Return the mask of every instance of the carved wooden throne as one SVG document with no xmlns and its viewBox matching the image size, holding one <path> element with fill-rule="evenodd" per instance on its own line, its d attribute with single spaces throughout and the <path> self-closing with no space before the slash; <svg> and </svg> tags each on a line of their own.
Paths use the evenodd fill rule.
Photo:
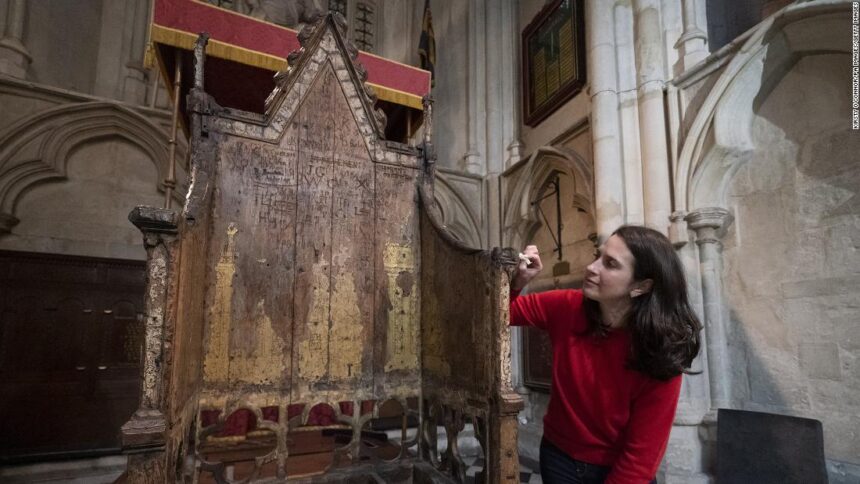
<svg viewBox="0 0 860 484">
<path fill-rule="evenodd" d="M 203 37 L 197 44 L 194 88 L 188 98 L 192 136 L 192 182 L 182 213 L 138 206 L 129 217 L 143 232 L 148 255 L 147 323 L 141 407 L 122 430 L 124 445 L 129 455 L 128 482 L 253 482 L 291 480 L 314 482 L 464 482 L 468 480 L 462 457 L 463 429 L 472 428 L 483 464 L 477 482 L 518 482 L 516 415 L 523 403 L 510 387 L 508 280 L 516 259 L 510 250 L 481 251 L 460 246 L 438 223 L 433 211 L 433 150 L 430 142 L 431 104 L 425 101 L 424 143 L 418 148 L 383 140 L 385 117 L 373 108 L 375 100 L 354 47 L 344 40 L 343 19 L 329 15 L 300 33 L 301 49 L 289 57 L 291 68 L 280 75 L 264 116 L 222 108 L 203 91 Z M 445 428 L 447 446 L 439 443 L 439 428 Z"/>
</svg>

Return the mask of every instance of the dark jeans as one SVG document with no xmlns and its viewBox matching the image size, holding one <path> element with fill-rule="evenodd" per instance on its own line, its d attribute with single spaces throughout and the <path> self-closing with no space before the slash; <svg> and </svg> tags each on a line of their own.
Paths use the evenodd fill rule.
<svg viewBox="0 0 860 484">
<path fill-rule="evenodd" d="M 574 459 L 546 439 L 542 439 L 540 447 L 540 470 L 542 482 L 546 484 L 602 484 L 611 470 L 610 466 L 602 466 L 583 462 Z M 651 483 L 656 484 L 656 479 Z"/>
</svg>

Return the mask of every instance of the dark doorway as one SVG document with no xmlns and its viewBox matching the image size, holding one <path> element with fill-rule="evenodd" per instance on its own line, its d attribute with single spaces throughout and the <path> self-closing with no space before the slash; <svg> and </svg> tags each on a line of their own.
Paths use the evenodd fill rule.
<svg viewBox="0 0 860 484">
<path fill-rule="evenodd" d="M 145 277 L 145 262 L 0 251 L 0 463 L 16 462 L 114 453 L 119 451 L 119 429 L 135 410 L 139 401 L 140 361 L 142 348 Z"/>
<path fill-rule="evenodd" d="M 766 3 L 775 3 L 765 0 L 711 0 L 706 3 L 708 26 L 708 42 L 710 51 L 715 52 L 757 24 L 762 20 L 762 13 Z"/>
</svg>

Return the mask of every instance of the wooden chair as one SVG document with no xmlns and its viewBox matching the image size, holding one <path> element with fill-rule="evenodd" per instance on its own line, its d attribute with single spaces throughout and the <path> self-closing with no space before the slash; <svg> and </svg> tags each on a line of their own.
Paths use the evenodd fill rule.
<svg viewBox="0 0 860 484">
<path fill-rule="evenodd" d="M 205 37 L 197 42 L 194 86 L 187 102 L 191 118 L 191 185 L 182 212 L 138 206 L 129 217 L 143 232 L 148 255 L 146 346 L 140 409 L 122 429 L 129 460 L 126 482 L 262 482 L 292 480 L 307 482 L 465 482 L 466 476 L 457 438 L 468 423 L 473 426 L 485 464 L 478 479 L 488 483 L 519 482 L 516 415 L 523 403 L 510 386 L 510 338 L 508 326 L 508 281 L 517 257 L 511 249 L 483 251 L 462 246 L 437 222 L 433 204 L 432 104 L 425 100 L 423 144 L 417 148 L 384 140 L 385 123 L 352 45 L 344 37 L 345 21 L 331 14 L 298 34 L 303 48 L 289 57 L 290 69 L 279 76 L 264 116 L 222 108 L 203 90 Z M 449 445 L 441 451 L 437 448 L 438 426 L 444 427 Z"/>
</svg>

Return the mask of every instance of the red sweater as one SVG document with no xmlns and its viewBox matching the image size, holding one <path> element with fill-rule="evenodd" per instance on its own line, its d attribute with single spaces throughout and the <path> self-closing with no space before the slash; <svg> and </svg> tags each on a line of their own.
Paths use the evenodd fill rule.
<svg viewBox="0 0 860 484">
<path fill-rule="evenodd" d="M 624 329 L 612 331 L 605 337 L 583 335 L 587 322 L 582 305 L 583 295 L 579 290 L 557 290 L 519 297 L 516 291 L 511 292 L 511 325 L 536 327 L 549 332 L 553 353 L 551 397 L 544 420 L 544 437 L 576 460 L 613 468 L 605 482 L 609 484 L 650 482 L 654 477 L 666 448 L 681 387 L 681 377 L 677 376 L 666 382 L 653 379 L 639 372 L 624 367 L 630 350 L 630 333 Z"/>
</svg>

